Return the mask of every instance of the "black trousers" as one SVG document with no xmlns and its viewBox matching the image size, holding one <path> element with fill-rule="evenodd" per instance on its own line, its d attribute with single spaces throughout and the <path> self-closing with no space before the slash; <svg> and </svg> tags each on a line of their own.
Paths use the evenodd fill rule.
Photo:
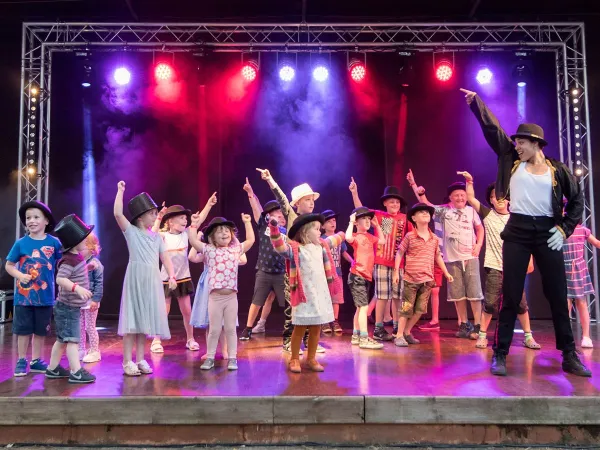
<svg viewBox="0 0 600 450">
<path fill-rule="evenodd" d="M 563 255 L 562 250 L 551 250 L 548 246 L 547 241 L 551 235 L 548 231 L 556 225 L 554 219 L 550 217 L 535 217 L 512 213 L 506 226 L 501 235 L 503 242 L 503 269 L 502 297 L 493 348 L 496 353 L 508 354 L 513 336 L 515 323 L 524 288 L 527 269 L 531 255 L 533 255 L 535 264 L 541 274 L 544 294 L 550 305 L 556 340 L 556 349 L 563 351 L 575 350 L 575 344 L 571 328 L 567 304 L 567 287 Z"/>
</svg>

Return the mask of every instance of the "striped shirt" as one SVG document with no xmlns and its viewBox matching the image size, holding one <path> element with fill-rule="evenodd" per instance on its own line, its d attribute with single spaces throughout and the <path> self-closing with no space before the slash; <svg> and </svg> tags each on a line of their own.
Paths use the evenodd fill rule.
<svg viewBox="0 0 600 450">
<path fill-rule="evenodd" d="M 385 238 L 385 245 L 377 247 L 375 258 L 375 264 L 394 268 L 395 259 L 399 246 L 407 231 L 409 231 L 406 215 L 402 213 L 392 215 L 386 212 L 377 210 L 373 210 L 378 221 Z"/>
<path fill-rule="evenodd" d="M 439 245 L 439 239 L 428 229 L 430 239 L 424 240 L 419 234 L 415 228 L 413 231 L 408 233 L 402 241 L 399 248 L 400 252 L 404 252 L 405 267 L 404 276 L 404 280 L 413 283 L 423 283 L 434 280 L 434 273 L 435 259 L 440 252 Z"/>
<path fill-rule="evenodd" d="M 577 225 L 577 226 L 572 234 L 565 242 L 562 249 L 565 262 L 577 260 L 585 260 L 585 243 L 592 232 L 587 228 L 581 225 Z"/>
<path fill-rule="evenodd" d="M 78 285 L 86 289 L 89 289 L 89 281 L 87 264 L 84 258 L 78 253 L 71 253 L 69 252 L 64 254 L 63 258 L 59 261 L 58 265 L 57 278 L 65 278 Z M 87 301 L 79 297 L 77 293 L 60 287 L 58 298 L 57 300 L 73 307 L 81 307 L 86 306 Z"/>
</svg>

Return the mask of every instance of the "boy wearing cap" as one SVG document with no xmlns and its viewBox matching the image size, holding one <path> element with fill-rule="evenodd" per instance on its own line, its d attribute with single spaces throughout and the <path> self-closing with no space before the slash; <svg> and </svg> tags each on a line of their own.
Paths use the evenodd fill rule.
<svg viewBox="0 0 600 450">
<path fill-rule="evenodd" d="M 88 226 L 74 213 L 62 219 L 56 227 L 55 233 L 62 242 L 64 254 L 58 265 L 56 282 L 59 287 L 59 293 L 54 310 L 54 315 L 56 331 L 56 340 L 53 346 L 50 359 L 45 376 L 50 379 L 68 378 L 69 383 L 84 384 L 95 382 L 96 377 L 81 367 L 79 357 L 80 323 L 81 308 L 85 306 L 92 295 L 89 289 L 89 283 L 87 263 L 80 253 L 86 248 L 85 239 L 94 230 L 94 225 Z M 65 369 L 59 364 L 65 349 L 70 370 Z"/>
<path fill-rule="evenodd" d="M 342 329 L 338 322 L 340 305 L 344 303 L 343 276 L 341 262 L 342 256 L 351 266 L 355 263 L 352 258 L 348 253 L 346 243 L 342 242 L 340 246 L 331 248 L 331 252 L 337 275 L 336 283 L 338 283 L 338 289 L 336 289 L 336 294 L 332 296 L 332 300 L 334 313 L 334 320 L 331 324 L 327 323 L 322 325 L 322 332 L 328 334 L 333 332 L 338 333 L 342 333 Z M 322 227 L 323 233 L 321 237 L 323 239 L 336 234 L 337 220 L 338 214 L 329 209 L 322 212 L 324 219 L 324 223 Z"/>
<path fill-rule="evenodd" d="M 252 336 L 254 323 L 259 312 L 271 292 L 275 292 L 280 307 L 285 307 L 286 290 L 287 284 L 285 278 L 285 258 L 275 251 L 271 243 L 269 225 L 269 221 L 272 217 L 277 220 L 280 232 L 282 236 L 286 234 L 286 221 L 278 201 L 272 200 L 261 206 L 259 200 L 255 194 L 247 178 L 243 189 L 247 192 L 254 219 L 257 225 L 259 245 L 253 298 L 249 310 L 246 328 L 241 333 L 240 340 L 250 340 Z"/>
<path fill-rule="evenodd" d="M 351 291 L 356 309 L 353 324 L 353 333 L 351 341 L 351 345 L 359 345 L 359 348 L 368 349 L 381 349 L 384 345 L 368 336 L 367 314 L 369 301 L 369 291 L 373 278 L 373 272 L 376 250 L 379 245 L 385 245 L 386 238 L 376 220 L 374 212 L 362 206 L 353 210 L 346 234 L 346 241 L 353 247 L 355 263 L 351 268 L 347 283 Z M 377 237 L 367 232 L 373 224 L 376 229 Z M 352 232 L 356 224 L 357 232 Z"/>
<path fill-rule="evenodd" d="M 419 201 L 435 208 L 435 214 L 439 217 L 443 230 L 444 261 L 449 272 L 454 277 L 454 283 L 447 283 L 447 301 L 455 302 L 460 323 L 456 337 L 469 339 L 472 333 L 479 334 L 483 295 L 482 291 L 478 258 L 484 239 L 484 228 L 479 217 L 471 206 L 467 206 L 466 185 L 459 181 L 448 186 L 447 192 L 450 202 L 443 205 L 434 205 L 428 200 L 422 185 L 417 188 L 412 170 L 408 170 L 407 179 L 417 196 Z M 471 306 L 475 327 L 468 321 L 467 300 Z"/>
<path fill-rule="evenodd" d="M 453 283 L 453 278 L 448 271 L 441 256 L 438 237 L 428 228 L 435 211 L 433 207 L 424 203 L 416 203 L 408 213 L 408 218 L 415 227 L 411 232 L 407 233 L 401 244 L 396 257 L 394 272 L 394 282 L 399 282 L 399 272 L 401 259 L 405 258 L 403 302 L 400 311 L 398 331 L 395 342 L 397 347 L 406 347 L 410 344 L 420 344 L 419 340 L 413 337 L 411 330 L 418 321 L 422 314 L 426 313 L 431 291 L 435 284 L 434 268 L 437 263 L 449 283 Z"/>
<path fill-rule="evenodd" d="M 31 201 L 23 204 L 18 211 L 22 225 L 26 228 L 27 234 L 15 242 L 8 255 L 5 267 L 7 273 L 17 280 L 14 295 L 14 314 L 12 330 L 17 337 L 18 347 L 18 358 L 14 374 L 15 377 L 26 376 L 28 366 L 26 358 L 30 341 L 32 341 L 32 358 L 28 369 L 33 373 L 45 373 L 47 366 L 41 356 L 45 337 L 50 329 L 50 324 L 55 298 L 54 284 L 56 263 L 62 256 L 60 241 L 47 233 L 54 229 L 55 221 L 49 208 L 43 202 Z"/>
<path fill-rule="evenodd" d="M 580 360 L 576 350 L 567 307 L 567 285 L 562 248 L 564 242 L 573 232 L 582 217 L 584 209 L 584 200 L 580 185 L 566 165 L 561 162 L 545 156 L 543 149 L 547 145 L 542 127 L 535 124 L 520 124 L 515 134 L 509 137 L 502 128 L 498 120 L 475 92 L 461 89 L 470 108 L 480 125 L 486 140 L 497 156 L 498 168 L 495 189 L 496 198 L 507 199 L 510 191 L 511 215 L 502 233 L 504 274 L 502 284 L 503 299 L 496 331 L 491 369 L 493 375 L 506 376 L 506 357 L 509 351 L 530 257 L 533 255 L 542 277 L 543 290 L 551 308 L 556 340 L 556 348 L 562 351 L 562 370 L 578 376 L 591 377 L 591 372 Z M 563 197 L 568 200 L 563 210 Z"/>
<path fill-rule="evenodd" d="M 383 326 L 384 314 L 388 301 L 392 300 L 393 308 L 392 308 L 394 335 L 397 331 L 398 321 L 398 311 L 400 307 L 401 289 L 401 283 L 393 284 L 393 277 L 394 262 L 398 248 L 407 231 L 411 230 L 411 225 L 407 224 L 406 215 L 400 211 L 406 206 L 406 202 L 400 194 L 398 188 L 394 186 L 386 186 L 381 201 L 386 211 L 372 210 L 385 238 L 385 245 L 378 247 L 375 256 L 373 277 L 375 286 L 375 295 L 377 299 L 376 310 L 376 322 L 373 334 L 374 339 L 382 341 L 390 341 L 395 338 L 387 332 Z M 349 187 L 355 208 L 361 207 L 362 203 L 358 195 L 358 187 L 352 177 Z"/>
</svg>

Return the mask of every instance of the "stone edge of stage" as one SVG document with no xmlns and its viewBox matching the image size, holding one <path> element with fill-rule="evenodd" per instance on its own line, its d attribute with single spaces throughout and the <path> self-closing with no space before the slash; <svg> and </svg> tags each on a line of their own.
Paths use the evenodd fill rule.
<svg viewBox="0 0 600 450">
<path fill-rule="evenodd" d="M 70 397 L 0 398 L 0 425 L 183 425 L 322 424 L 484 424 L 507 425 L 600 425 L 600 415 L 591 412 L 600 410 L 600 397 L 509 397 L 505 398 L 475 397 L 420 397 L 352 396 L 295 397 L 289 396 L 255 397 L 155 397 L 88 398 Z"/>
</svg>

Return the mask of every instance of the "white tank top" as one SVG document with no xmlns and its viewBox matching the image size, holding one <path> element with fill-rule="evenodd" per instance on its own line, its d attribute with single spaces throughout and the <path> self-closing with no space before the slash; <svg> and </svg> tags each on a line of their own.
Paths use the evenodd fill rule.
<svg viewBox="0 0 600 450">
<path fill-rule="evenodd" d="M 553 217 L 552 202 L 552 179 L 550 167 L 544 174 L 538 175 L 532 174 L 526 170 L 526 162 L 522 162 L 512 176 L 510 182 L 510 212 L 530 216 L 542 216 Z"/>
</svg>

